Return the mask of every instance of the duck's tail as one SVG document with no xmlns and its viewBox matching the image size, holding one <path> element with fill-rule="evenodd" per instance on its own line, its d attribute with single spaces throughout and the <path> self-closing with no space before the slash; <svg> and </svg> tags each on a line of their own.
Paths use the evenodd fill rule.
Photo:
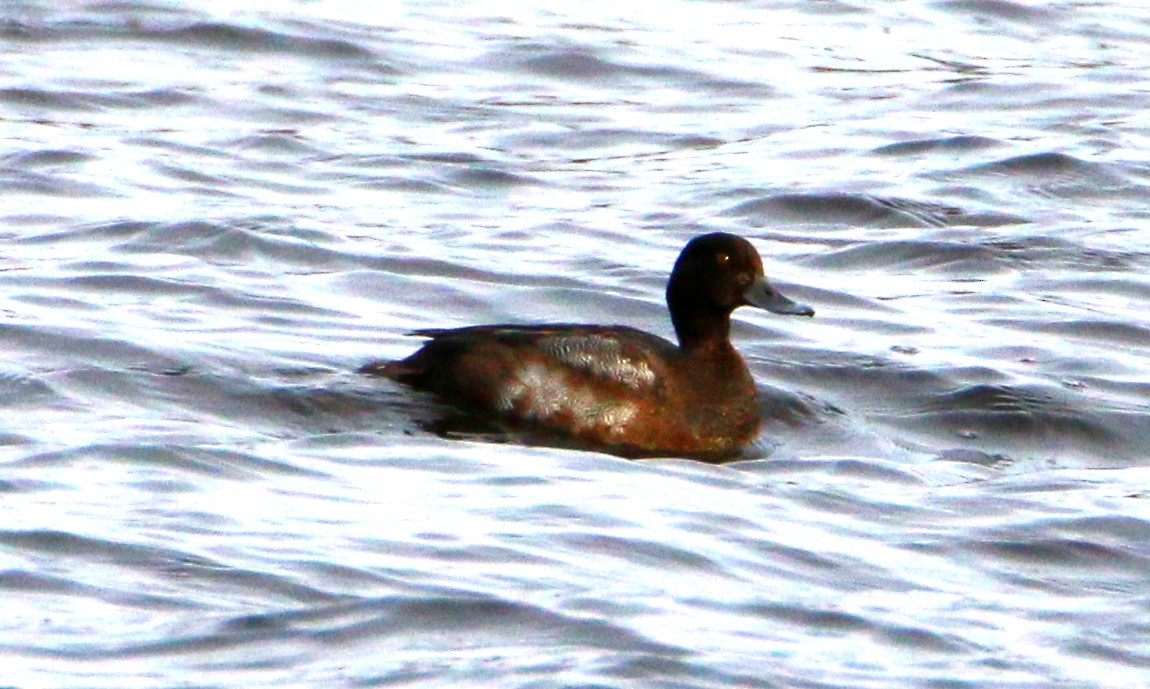
<svg viewBox="0 0 1150 689">
<path fill-rule="evenodd" d="M 396 380 L 401 380 L 405 377 L 415 374 L 416 370 L 404 361 L 390 361 L 382 360 L 368 363 L 357 369 L 357 373 L 367 375 L 390 378 Z"/>
</svg>

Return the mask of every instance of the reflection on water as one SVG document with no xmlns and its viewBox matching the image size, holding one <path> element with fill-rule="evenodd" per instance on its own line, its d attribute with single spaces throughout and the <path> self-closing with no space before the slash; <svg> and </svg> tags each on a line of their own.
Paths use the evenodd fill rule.
<svg viewBox="0 0 1150 689">
<path fill-rule="evenodd" d="M 1147 10 L 1124 3 L 668 3 L 656 12 L 575 1 L 560 7 L 348 3 L 63 3 L 23 0 L 0 7 L 6 83 L 0 86 L 0 181 L 5 251 L 0 263 L 2 510 L 0 585 L 9 622 L 0 638 L 6 682 L 14 686 L 273 685 L 416 684 L 466 686 L 813 686 L 1127 687 L 1145 684 L 1148 491 L 1150 241 L 1143 227 L 1150 172 L 1143 154 Z M 779 288 L 819 311 L 809 322 L 738 312 L 732 337 L 758 380 L 765 430 L 742 462 L 718 466 L 673 459 L 632 462 L 592 452 L 537 446 L 459 422 L 431 399 L 353 373 L 363 362 L 412 352 L 408 329 L 500 322 L 615 322 L 670 336 L 662 288 L 672 260 L 688 237 L 720 229 L 752 238 Z"/>
</svg>

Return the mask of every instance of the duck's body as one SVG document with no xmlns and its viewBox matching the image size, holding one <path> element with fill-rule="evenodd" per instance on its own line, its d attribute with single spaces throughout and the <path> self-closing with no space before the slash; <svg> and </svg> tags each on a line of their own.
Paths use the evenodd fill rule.
<svg viewBox="0 0 1150 689">
<path fill-rule="evenodd" d="M 763 276 L 761 261 L 749 242 L 733 235 L 717 233 L 692 239 L 677 260 L 667 290 L 667 300 L 680 345 L 627 326 L 570 325 L 496 325 L 414 331 L 414 335 L 431 338 L 416 352 L 402 361 L 371 363 L 360 371 L 389 377 L 474 412 L 504 421 L 561 434 L 580 442 L 629 455 L 721 455 L 734 451 L 754 438 L 760 423 L 753 378 L 729 339 L 729 314 L 740 305 L 754 305 L 780 313 L 812 316 L 814 311 L 775 292 Z"/>
<path fill-rule="evenodd" d="M 752 439 L 759 425 L 753 379 L 733 347 L 718 345 L 718 351 L 683 350 L 663 338 L 625 326 L 551 325 L 547 326 L 477 326 L 452 330 L 422 330 L 411 333 L 432 339 L 408 359 L 367 367 L 363 371 L 389 377 L 479 413 L 492 412 L 500 419 L 537 426 L 568 435 L 578 442 L 609 447 L 626 454 L 708 454 L 725 452 Z"/>
</svg>

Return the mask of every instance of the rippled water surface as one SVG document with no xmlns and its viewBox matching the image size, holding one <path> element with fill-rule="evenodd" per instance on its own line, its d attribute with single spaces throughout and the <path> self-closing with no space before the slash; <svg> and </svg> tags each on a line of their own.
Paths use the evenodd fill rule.
<svg viewBox="0 0 1150 689">
<path fill-rule="evenodd" d="M 0 338 L 6 355 L 0 365 L 0 685 L 18 687 L 292 687 L 1150 687 L 1150 8 L 1136 2 L 878 1 L 428 3 L 10 0 L 0 5 Z M 671 335 L 661 292 L 671 263 L 689 236 L 719 229 L 753 240 L 776 284 L 819 312 L 813 321 L 739 311 L 734 336 L 760 386 L 765 429 L 744 460 L 718 466 L 679 459 L 637 461 L 427 428 L 434 401 L 354 372 L 363 362 L 412 352 L 408 329 L 492 322 L 617 322 Z"/>
</svg>

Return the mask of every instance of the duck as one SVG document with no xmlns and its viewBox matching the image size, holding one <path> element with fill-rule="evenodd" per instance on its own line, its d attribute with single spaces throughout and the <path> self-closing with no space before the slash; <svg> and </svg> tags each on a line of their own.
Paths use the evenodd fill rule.
<svg viewBox="0 0 1150 689">
<path fill-rule="evenodd" d="M 457 409 L 508 428 L 543 432 L 579 447 L 630 457 L 674 456 L 716 458 L 733 455 L 757 437 L 762 422 L 751 372 L 730 340 L 731 314 L 740 307 L 752 307 L 783 315 L 813 317 L 814 309 L 782 294 L 765 277 L 761 257 L 750 241 L 733 233 L 715 232 L 692 237 L 675 260 L 666 288 L 666 302 L 677 343 L 630 326 L 564 323 L 479 325 L 445 329 L 419 329 L 408 334 L 428 339 L 417 351 L 400 360 L 371 362 L 358 369 L 361 374 L 386 378 L 434 396 Z"/>
</svg>

